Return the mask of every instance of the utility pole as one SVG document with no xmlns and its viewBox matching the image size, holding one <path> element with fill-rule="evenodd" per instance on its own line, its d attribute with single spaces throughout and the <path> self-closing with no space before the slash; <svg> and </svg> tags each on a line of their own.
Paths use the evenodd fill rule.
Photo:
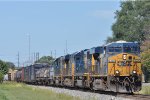
<svg viewBox="0 0 150 100">
<path fill-rule="evenodd" d="M 38 60 L 37 51 L 36 53 L 36 62 Z"/>
<path fill-rule="evenodd" d="M 34 63 L 36 60 L 35 55 L 35 51 L 34 54 Z"/>
<path fill-rule="evenodd" d="M 28 60 L 28 64 L 30 64 L 31 63 L 30 58 L 30 54 L 31 44 L 30 46 L 31 39 L 30 34 L 27 34 L 28 42 L 28 56 L 29 56 Z"/>
<path fill-rule="evenodd" d="M 19 51 L 17 56 L 18 58 L 18 68 L 20 65 L 20 58 Z"/>
<path fill-rule="evenodd" d="M 55 51 L 55 60 L 56 58 L 56 49 Z"/>
<path fill-rule="evenodd" d="M 67 39 L 66 42 L 66 54 L 68 54 L 67 42 Z"/>
<path fill-rule="evenodd" d="M 36 55 L 36 61 L 40 60 L 39 59 L 39 52 L 37 52 Z"/>
<path fill-rule="evenodd" d="M 64 49 L 64 54 L 65 56 L 66 52 Z"/>
<path fill-rule="evenodd" d="M 31 59 L 33 65 L 34 63 L 34 53 L 32 53 L 32 58 Z"/>
<path fill-rule="evenodd" d="M 39 59 L 39 51 L 38 53 L 38 61 Z"/>
<path fill-rule="evenodd" d="M 29 36 L 28 39 L 29 37 L 28 43 L 29 41 L 29 64 L 30 62 L 30 35 L 27 36 Z"/>
</svg>

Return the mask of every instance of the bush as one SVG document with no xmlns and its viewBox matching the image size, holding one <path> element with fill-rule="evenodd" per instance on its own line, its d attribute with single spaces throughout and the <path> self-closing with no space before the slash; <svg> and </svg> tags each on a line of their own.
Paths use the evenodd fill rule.
<svg viewBox="0 0 150 100">
<path fill-rule="evenodd" d="M 3 81 L 4 76 L 2 72 L 0 70 L 0 83 L 4 82 Z"/>
</svg>

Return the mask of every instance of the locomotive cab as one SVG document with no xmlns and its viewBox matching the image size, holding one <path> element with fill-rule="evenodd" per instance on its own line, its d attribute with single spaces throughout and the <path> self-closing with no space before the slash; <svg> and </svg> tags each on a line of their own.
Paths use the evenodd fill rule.
<svg viewBox="0 0 150 100">
<path fill-rule="evenodd" d="M 141 66 L 140 51 L 139 44 L 134 42 L 118 41 L 120 42 L 115 42 L 107 45 L 106 48 L 106 55 L 108 64 L 107 68 L 108 67 L 107 73 L 110 78 L 111 76 L 110 83 L 113 83 L 118 84 L 117 88 L 118 88 L 116 91 L 120 92 L 119 87 L 126 88 L 126 91 L 132 92 L 135 91 L 139 91 L 141 88 L 141 74 L 142 76 Z"/>
<path fill-rule="evenodd" d="M 113 45 L 109 45 L 107 48 L 108 64 L 108 73 L 109 75 L 118 76 L 128 76 L 137 74 L 138 75 L 142 74 L 141 71 L 141 66 L 140 51 L 139 47 L 137 43 L 126 42 L 124 43 L 113 43 Z"/>
</svg>

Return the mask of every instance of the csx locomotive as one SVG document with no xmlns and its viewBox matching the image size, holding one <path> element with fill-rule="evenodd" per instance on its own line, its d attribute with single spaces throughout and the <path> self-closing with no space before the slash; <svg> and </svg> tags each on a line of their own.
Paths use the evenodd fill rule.
<svg viewBox="0 0 150 100">
<path fill-rule="evenodd" d="M 18 75 L 17 79 L 27 83 L 37 84 L 50 85 L 65 86 L 72 87 L 89 88 L 93 90 L 111 91 L 118 92 L 127 92 L 129 93 L 139 91 L 141 90 L 142 82 L 141 84 L 142 78 L 141 62 L 140 53 L 140 48 L 139 44 L 135 42 L 117 41 L 118 42 L 113 42 L 106 45 L 90 48 L 92 49 L 87 49 L 60 57 L 55 60 L 52 65 L 42 64 L 35 64 L 27 67 L 23 67 L 20 75 Z M 17 72 L 20 73 L 20 71 Z"/>
</svg>

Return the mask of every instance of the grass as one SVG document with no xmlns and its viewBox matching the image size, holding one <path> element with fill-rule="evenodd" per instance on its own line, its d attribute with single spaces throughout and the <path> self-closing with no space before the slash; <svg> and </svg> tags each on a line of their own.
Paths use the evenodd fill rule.
<svg viewBox="0 0 150 100">
<path fill-rule="evenodd" d="M 79 100 L 79 98 L 70 96 L 66 94 L 63 94 L 55 93 L 52 91 L 44 89 L 30 87 L 26 85 L 21 83 L 10 82 L 6 82 L 2 84 L 0 84 L 0 100 Z M 150 95 L 150 86 L 143 86 L 141 91 L 138 93 L 141 94 Z"/>
<path fill-rule="evenodd" d="M 79 98 L 77 98 L 64 94 L 60 94 L 52 92 L 53 91 L 43 89 L 35 88 L 30 87 L 24 84 L 12 82 L 6 82 L 2 84 L 0 84 L 0 100 L 79 100 Z"/>
<path fill-rule="evenodd" d="M 150 86 L 143 86 L 141 91 L 139 93 L 141 94 L 150 95 Z"/>
</svg>

